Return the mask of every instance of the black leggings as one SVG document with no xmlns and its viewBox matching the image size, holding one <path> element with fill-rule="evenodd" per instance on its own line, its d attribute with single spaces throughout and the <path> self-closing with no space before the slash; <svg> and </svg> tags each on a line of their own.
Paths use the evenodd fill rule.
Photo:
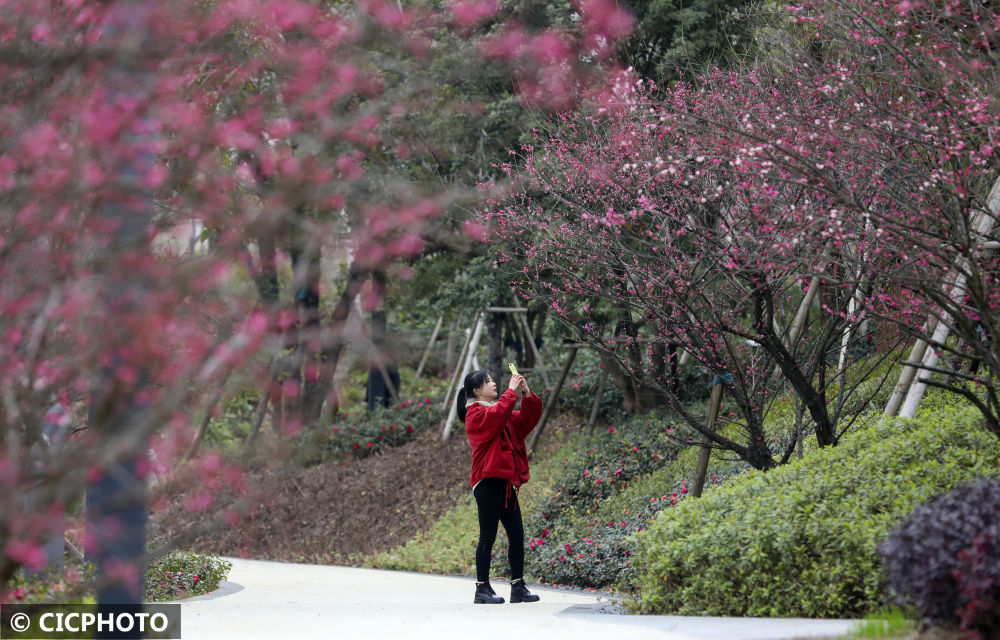
<svg viewBox="0 0 1000 640">
<path fill-rule="evenodd" d="M 476 485 L 473 492 L 478 508 L 480 534 L 475 556 L 478 582 L 488 581 L 492 550 L 498 530 L 498 523 L 502 523 L 507 534 L 509 545 L 508 553 L 512 580 L 523 577 L 524 553 L 524 533 L 521 513 L 516 492 L 508 480 L 497 478 L 485 478 Z"/>
</svg>

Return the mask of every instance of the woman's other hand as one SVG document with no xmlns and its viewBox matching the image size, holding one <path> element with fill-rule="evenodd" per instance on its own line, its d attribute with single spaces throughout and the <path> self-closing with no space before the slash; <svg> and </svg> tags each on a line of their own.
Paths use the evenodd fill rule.
<svg viewBox="0 0 1000 640">
<path fill-rule="evenodd" d="M 531 393 L 527 382 L 525 376 L 521 376 L 521 385 L 520 387 L 524 395 L 530 395 Z"/>
</svg>

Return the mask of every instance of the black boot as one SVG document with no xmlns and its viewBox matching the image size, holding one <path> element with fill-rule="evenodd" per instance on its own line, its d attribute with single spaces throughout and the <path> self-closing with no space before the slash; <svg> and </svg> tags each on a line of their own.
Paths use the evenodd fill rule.
<svg viewBox="0 0 1000 640">
<path fill-rule="evenodd" d="M 474 603 L 481 604 L 500 604 L 506 602 L 503 598 L 497 595 L 488 581 L 482 582 L 476 582 L 476 588 L 474 600 Z"/>
<path fill-rule="evenodd" d="M 530 602 L 536 602 L 540 600 L 540 596 L 530 593 L 525 584 L 523 579 L 516 579 L 511 582 L 511 590 L 510 603 Z"/>
</svg>

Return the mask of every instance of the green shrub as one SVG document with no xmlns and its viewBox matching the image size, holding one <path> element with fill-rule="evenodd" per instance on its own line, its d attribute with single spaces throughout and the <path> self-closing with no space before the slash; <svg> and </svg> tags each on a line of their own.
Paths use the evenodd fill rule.
<svg viewBox="0 0 1000 640">
<path fill-rule="evenodd" d="M 161 558 L 150 562 L 146 569 L 143 596 L 147 601 L 166 601 L 208 593 L 217 589 L 220 583 L 227 578 L 232 563 L 213 556 L 204 556 L 178 551 L 172 551 Z M 23 569 L 16 572 L 2 601 L 20 604 L 53 603 L 78 604 L 95 603 L 95 565 L 68 559 L 64 568 L 58 572 L 53 566 L 38 574 L 26 575 Z"/>
<path fill-rule="evenodd" d="M 676 457 L 685 446 L 676 440 L 691 441 L 690 432 L 685 426 L 653 414 L 631 418 L 616 426 L 612 425 L 599 432 L 587 443 L 589 447 L 584 454 L 565 460 L 561 476 L 554 486 L 555 492 L 543 505 L 540 514 L 542 529 L 569 514 L 579 513 L 585 514 L 594 512 L 604 500 L 627 488 L 632 481 L 657 469 Z"/>
<path fill-rule="evenodd" d="M 305 457 L 301 460 L 307 464 L 320 462 L 326 459 L 344 457 L 365 458 L 388 447 L 399 446 L 412 440 L 425 430 L 439 427 L 442 417 L 440 406 L 430 396 L 416 400 L 408 400 L 389 408 L 379 407 L 370 412 L 361 410 L 350 413 L 341 413 L 330 428 L 314 430 L 298 443 Z"/>
<path fill-rule="evenodd" d="M 189 597 L 214 591 L 227 576 L 232 567 L 231 562 L 212 556 L 202 556 L 181 551 L 171 551 L 158 560 L 151 561 L 146 571 L 144 586 L 144 598 L 149 601 L 163 601 Z"/>
<path fill-rule="evenodd" d="M 701 500 L 684 501 L 660 514 L 651 526 L 634 536 L 635 562 L 639 567 L 640 598 L 632 605 L 641 612 L 733 616 L 800 616 L 804 617 L 859 616 L 885 604 L 886 588 L 876 548 L 896 523 L 922 501 L 981 476 L 1000 476 L 1000 442 L 980 427 L 978 413 L 972 408 L 948 406 L 935 412 L 925 412 L 918 418 L 863 428 L 845 438 L 837 447 L 820 450 L 808 445 L 806 457 L 766 473 L 751 471 L 705 494 Z"/>
<path fill-rule="evenodd" d="M 583 588 L 630 589 L 635 581 L 635 568 L 632 562 L 633 542 L 630 535 L 643 530 L 662 509 L 675 506 L 687 496 L 688 487 L 693 480 L 699 448 L 684 448 L 675 460 L 652 472 L 632 480 L 626 488 L 602 501 L 593 512 L 576 517 L 557 520 L 528 541 L 526 553 L 526 573 L 546 582 Z M 706 478 L 707 487 L 716 486 L 748 469 L 745 462 L 712 456 Z"/>
<path fill-rule="evenodd" d="M 572 411 L 585 419 L 589 419 L 603 370 L 603 365 L 597 364 L 582 367 L 576 368 L 568 374 L 558 400 L 559 409 L 563 411 Z M 609 376 L 602 393 L 599 408 L 599 415 L 610 418 L 620 415 L 623 400 L 620 392 Z"/>
<path fill-rule="evenodd" d="M 38 573 L 27 575 L 22 567 L 14 575 L 9 583 L 7 592 L 0 598 L 0 602 L 18 604 L 60 603 L 69 604 L 81 604 L 94 603 L 94 583 L 95 567 L 93 563 L 86 563 L 68 558 L 62 571 L 57 571 L 55 566 L 50 566 Z"/>
</svg>

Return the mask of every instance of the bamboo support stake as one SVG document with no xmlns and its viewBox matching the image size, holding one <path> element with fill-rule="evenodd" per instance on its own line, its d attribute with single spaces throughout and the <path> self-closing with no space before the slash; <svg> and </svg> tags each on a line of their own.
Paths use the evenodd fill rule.
<svg viewBox="0 0 1000 640">
<path fill-rule="evenodd" d="M 562 371 L 559 379 L 550 397 L 546 398 L 544 409 L 538 424 L 533 433 L 529 448 L 529 453 L 533 454 L 537 445 L 537 443 L 551 413 L 563 385 L 567 377 L 577 353 L 579 347 L 574 345 L 570 347 L 570 352 Z"/>
<path fill-rule="evenodd" d="M 996 217 L 1000 207 L 1000 178 L 994 184 L 987 201 L 988 211 L 980 211 L 972 224 L 977 237 L 984 237 L 991 232 L 996 222 Z M 914 416 L 926 390 L 926 383 L 923 377 L 918 377 L 911 385 L 899 413 L 900 417 L 910 417 Z M 951 329 L 943 316 L 936 328 L 931 340 L 931 349 L 925 355 L 923 361 L 923 367 L 928 368 L 935 366 L 940 355 L 938 349 L 932 346 L 936 344 L 944 344 Z M 960 301 L 966 290 L 966 277 L 961 273 L 968 265 L 967 259 L 962 258 L 956 268 L 959 274 L 956 278 L 954 287 L 951 293 L 951 300 Z"/>
<path fill-rule="evenodd" d="M 794 351 L 795 346 L 804 330 L 808 313 L 817 292 L 820 279 L 818 275 L 814 275 L 810 283 L 808 291 L 801 302 L 792 326 L 789 337 L 788 348 L 790 352 Z"/>
<path fill-rule="evenodd" d="M 414 377 L 414 382 L 419 381 L 424 367 L 432 350 L 443 323 L 443 316 L 440 316 L 432 333 L 431 337 L 420 361 Z"/>
<path fill-rule="evenodd" d="M 917 363 L 923 362 L 928 343 L 922 339 L 918 339 L 913 346 L 909 357 L 903 368 L 901 375 L 885 408 L 883 415 L 883 419 L 891 418 L 897 416 L 917 371 Z"/>
<path fill-rule="evenodd" d="M 925 358 L 928 342 L 919 337 L 915 342 L 908 358 L 903 364 L 903 369 L 884 410 L 882 420 L 892 418 L 897 416 L 905 398 L 916 375 L 918 370 Z M 930 315 L 921 331 L 932 333 L 936 330 L 938 319 Z M 953 272 L 946 278 L 945 289 L 953 285 L 957 274 Z"/>
<path fill-rule="evenodd" d="M 533 336 L 529 327 L 525 316 L 519 315 L 517 319 L 524 335 L 525 339 L 533 354 L 546 388 L 551 388 L 550 383 L 545 366 L 540 353 L 534 342 Z"/>
<path fill-rule="evenodd" d="M 472 338 L 471 330 L 466 337 L 456 363 L 448 389 L 442 404 L 442 410 L 447 408 L 449 400 L 454 391 L 454 387 L 462 369 L 466 358 L 468 348 Z M 475 326 L 478 322 L 481 313 L 477 314 L 472 326 Z"/>
<path fill-rule="evenodd" d="M 471 371 L 473 359 L 478 348 L 482 332 L 485 314 L 480 313 L 477 319 L 477 323 L 470 338 L 470 344 L 465 364 L 462 368 L 462 372 L 460 377 L 460 381 L 464 381 L 465 376 Z M 457 398 L 458 392 L 461 388 L 462 382 L 459 382 L 459 387 L 450 403 L 449 413 L 444 426 L 442 440 L 447 440 L 450 434 L 453 423 L 457 416 Z"/>
</svg>

